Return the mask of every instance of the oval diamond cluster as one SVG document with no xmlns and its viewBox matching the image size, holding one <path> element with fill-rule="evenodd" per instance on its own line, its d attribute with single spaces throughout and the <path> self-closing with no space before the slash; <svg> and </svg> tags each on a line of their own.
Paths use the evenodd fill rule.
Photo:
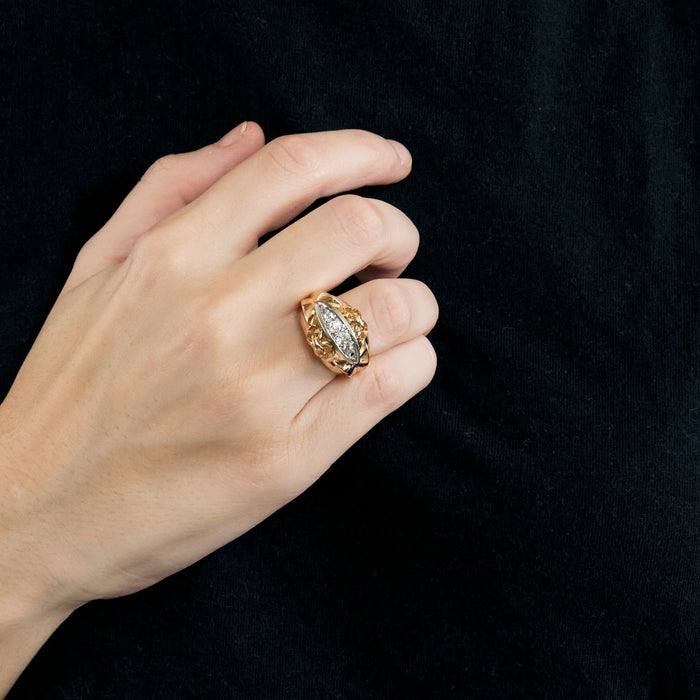
<svg viewBox="0 0 700 700">
<path fill-rule="evenodd" d="M 349 362 L 355 364 L 359 363 L 359 343 L 348 322 L 339 312 L 325 303 L 320 301 L 315 303 L 315 311 L 324 331 L 329 337 L 333 344 L 345 359 Z"/>
</svg>

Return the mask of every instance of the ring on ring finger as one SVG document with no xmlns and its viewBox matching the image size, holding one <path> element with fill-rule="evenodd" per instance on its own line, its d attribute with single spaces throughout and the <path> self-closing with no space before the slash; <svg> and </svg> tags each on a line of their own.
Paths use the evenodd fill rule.
<svg viewBox="0 0 700 700">
<path fill-rule="evenodd" d="M 342 373 L 349 376 L 357 369 L 366 366 L 369 362 L 369 351 L 368 328 L 359 310 L 348 305 L 338 298 L 326 292 L 316 292 L 301 301 L 300 320 L 307 342 L 315 354 L 327 368 L 336 373 Z"/>
</svg>

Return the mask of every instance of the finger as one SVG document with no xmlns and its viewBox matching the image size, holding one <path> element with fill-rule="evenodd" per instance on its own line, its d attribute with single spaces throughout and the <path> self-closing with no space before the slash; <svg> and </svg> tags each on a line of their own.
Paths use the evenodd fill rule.
<svg viewBox="0 0 700 700">
<path fill-rule="evenodd" d="M 373 277 L 397 277 L 415 256 L 419 241 L 419 234 L 414 224 L 401 210 L 383 201 L 354 195 L 340 195 L 312 211 L 267 241 L 242 261 L 255 269 L 264 271 L 265 294 L 285 312 L 297 305 L 300 299 L 314 290 L 332 289 L 361 269 Z"/>
<path fill-rule="evenodd" d="M 264 136 L 260 127 L 254 122 L 245 122 L 229 132 L 217 142 L 191 152 L 167 155 L 154 162 L 107 223 L 84 246 L 64 290 L 73 286 L 104 268 L 123 261 L 131 250 L 136 239 L 148 230 L 198 197 L 226 173 L 264 145 Z"/>
<path fill-rule="evenodd" d="M 436 367 L 436 356 L 431 344 L 423 335 L 373 357 L 368 366 L 360 373 L 351 377 L 339 376 L 334 379 L 308 401 L 293 421 L 290 431 L 291 451 L 304 455 L 305 470 L 302 474 L 290 475 L 290 479 L 300 479 L 302 488 L 316 480 L 329 465 L 381 420 L 427 386 L 434 375 Z"/>
<path fill-rule="evenodd" d="M 437 320 L 439 311 L 437 302 L 430 288 L 419 280 L 403 279 L 377 279 L 358 286 L 342 295 L 342 301 L 359 310 L 367 325 L 371 365 L 375 355 L 379 355 L 395 346 L 430 332 Z M 301 331 L 298 314 L 293 312 L 290 316 L 289 329 L 282 332 L 287 350 L 287 356 L 280 365 L 285 367 L 285 375 L 296 383 L 301 405 L 336 377 L 314 354 Z"/>
<path fill-rule="evenodd" d="M 259 237 L 284 225 L 319 198 L 368 185 L 388 184 L 404 178 L 410 170 L 410 155 L 402 145 L 363 130 L 339 130 L 282 136 L 273 140 L 221 179 L 188 207 L 190 213 L 179 220 L 185 229 L 179 235 L 184 240 L 191 238 L 191 231 L 196 229 L 198 236 L 198 255 L 209 249 L 212 255 L 220 255 L 223 239 L 226 251 L 238 258 L 255 248 Z"/>
<path fill-rule="evenodd" d="M 343 294 L 342 299 L 349 305 L 360 310 L 371 334 L 371 350 L 373 354 L 379 354 L 399 344 L 430 332 L 437 320 L 439 311 L 437 300 L 428 286 L 420 280 L 402 278 L 400 279 L 378 279 L 363 284 Z"/>
</svg>

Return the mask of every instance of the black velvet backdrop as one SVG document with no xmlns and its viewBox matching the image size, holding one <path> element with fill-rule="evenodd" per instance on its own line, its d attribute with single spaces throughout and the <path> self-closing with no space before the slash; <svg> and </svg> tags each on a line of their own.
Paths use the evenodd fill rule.
<svg viewBox="0 0 700 700">
<path fill-rule="evenodd" d="M 373 430 L 302 496 L 225 548 L 147 591 L 130 597 L 86 605 L 63 625 L 29 666 L 10 698 L 462 698 L 700 698 L 700 51 L 698 3 L 690 0 L 599 0 L 326 2 L 179 0 L 139 3 L 1 2 L 2 126 L 0 304 L 0 389 L 7 390 L 83 243 L 105 220 L 155 157 L 210 143 L 243 119 L 256 119 L 270 138 L 286 132 L 362 127 L 405 142 L 414 156 L 413 172 L 404 183 L 364 191 L 401 207 L 422 231 L 422 248 L 407 274 L 427 281 L 441 304 L 441 320 L 432 335 L 440 365 L 433 385 Z"/>
</svg>

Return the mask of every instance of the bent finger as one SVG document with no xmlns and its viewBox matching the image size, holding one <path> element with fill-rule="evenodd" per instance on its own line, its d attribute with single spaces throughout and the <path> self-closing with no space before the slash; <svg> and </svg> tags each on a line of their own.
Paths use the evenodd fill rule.
<svg viewBox="0 0 700 700">
<path fill-rule="evenodd" d="M 264 271 L 265 292 L 270 300 L 274 299 L 281 303 L 279 308 L 285 312 L 297 306 L 298 300 L 315 290 L 332 289 L 360 270 L 374 270 L 374 276 L 397 277 L 415 256 L 419 242 L 419 233 L 410 218 L 399 209 L 381 200 L 352 195 L 340 195 L 312 211 L 280 232 L 250 254 L 243 262 L 253 270 Z"/>
<path fill-rule="evenodd" d="M 377 279 L 357 286 L 342 295 L 342 301 L 359 310 L 368 327 L 368 337 L 371 365 L 374 357 L 398 345 L 430 332 L 437 320 L 439 311 L 436 299 L 429 287 L 418 279 Z M 298 314 L 290 316 L 289 331 L 281 334 L 284 338 L 288 356 L 285 360 L 285 373 L 288 381 L 296 383 L 300 406 L 335 378 L 329 370 L 314 354 L 301 331 Z"/>
<path fill-rule="evenodd" d="M 188 238 L 194 228 L 200 233 L 198 252 L 209 250 L 219 257 L 223 248 L 233 257 L 241 257 L 255 248 L 261 236 L 284 225 L 320 198 L 368 185 L 390 184 L 404 178 L 410 172 L 410 155 L 402 145 L 367 131 L 349 129 L 343 130 L 288 135 L 276 138 L 223 177 L 201 196 L 191 203 L 180 222 L 184 226 L 183 237 Z"/>
<path fill-rule="evenodd" d="M 308 401 L 294 419 L 290 431 L 293 450 L 304 455 L 307 467 L 303 474 L 289 476 L 303 481 L 302 487 L 315 481 L 328 466 L 380 421 L 426 387 L 433 377 L 436 369 L 436 356 L 432 345 L 424 336 L 420 336 L 373 357 L 368 366 L 360 373 L 351 377 L 339 376 L 334 379 Z"/>
<path fill-rule="evenodd" d="M 264 145 L 264 135 L 261 128 L 255 122 L 244 122 L 229 132 L 217 142 L 194 151 L 164 156 L 153 163 L 106 224 L 83 246 L 64 291 L 104 268 L 123 261 L 128 255 L 137 239 L 145 232 L 197 198 L 225 174 Z"/>
</svg>

